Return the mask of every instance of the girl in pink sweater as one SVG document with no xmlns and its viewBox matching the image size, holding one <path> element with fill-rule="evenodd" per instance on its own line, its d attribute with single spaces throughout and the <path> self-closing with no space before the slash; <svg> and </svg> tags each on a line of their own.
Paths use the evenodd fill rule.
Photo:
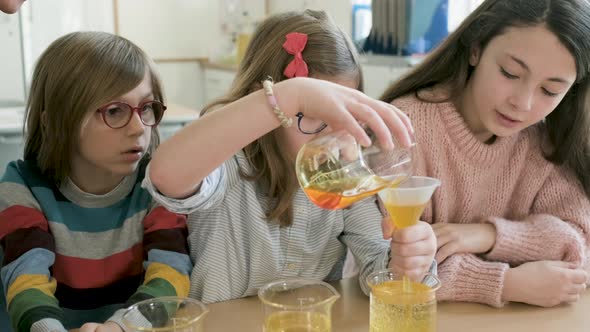
<svg viewBox="0 0 590 332">
<path fill-rule="evenodd" d="M 588 245 L 590 237 L 590 102 L 588 93 L 590 68 L 590 4 L 585 0 L 486 0 L 455 32 L 414 70 L 388 89 L 382 98 L 408 113 L 416 130 L 418 174 L 441 178 L 443 185 L 436 193 L 422 218 L 433 225 L 438 243 L 439 275 L 443 285 L 438 294 L 440 300 L 479 302 L 499 307 L 509 300 L 543 306 L 553 306 L 577 301 L 588 283 Z"/>
</svg>

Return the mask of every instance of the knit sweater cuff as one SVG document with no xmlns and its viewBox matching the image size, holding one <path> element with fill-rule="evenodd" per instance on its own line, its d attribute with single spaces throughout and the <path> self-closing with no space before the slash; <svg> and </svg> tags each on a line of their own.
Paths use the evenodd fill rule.
<svg viewBox="0 0 590 332">
<path fill-rule="evenodd" d="M 575 262 L 581 262 L 584 256 L 582 240 L 579 234 L 566 223 L 552 216 L 546 215 L 535 215 L 530 219 L 522 221 L 513 221 L 494 217 L 487 220 L 496 227 L 496 241 L 491 251 L 484 255 L 485 259 L 493 261 L 501 261 L 513 264 L 520 264 L 528 261 L 543 260 L 561 260 Z"/>
<path fill-rule="evenodd" d="M 543 252 L 543 246 L 544 242 L 542 237 L 534 236 L 531 232 L 530 222 L 516 222 L 500 218 L 489 218 L 488 222 L 494 225 L 496 229 L 496 238 L 495 243 L 491 251 L 483 256 L 488 260 L 510 262 L 518 262 L 527 261 L 530 256 L 527 252 L 534 252 L 538 253 Z"/>
<path fill-rule="evenodd" d="M 443 301 L 458 301 L 484 303 L 496 307 L 502 307 L 505 303 L 501 298 L 504 281 L 504 275 L 509 268 L 508 264 L 495 262 L 486 262 L 471 254 L 455 254 L 446 259 L 439 267 L 438 275 L 441 282 L 441 287 L 437 293 L 438 300 Z"/>
</svg>

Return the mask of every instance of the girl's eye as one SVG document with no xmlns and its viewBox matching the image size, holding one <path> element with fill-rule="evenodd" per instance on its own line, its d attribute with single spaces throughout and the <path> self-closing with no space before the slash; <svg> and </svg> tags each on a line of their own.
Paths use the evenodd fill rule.
<svg viewBox="0 0 590 332">
<path fill-rule="evenodd" d="M 119 107 L 114 107 L 106 110 L 107 115 L 110 116 L 116 116 L 120 115 L 125 112 Z"/>
<path fill-rule="evenodd" d="M 147 113 L 154 112 L 154 106 L 153 108 L 152 104 L 148 104 L 144 106 L 143 105 L 142 112 L 143 113 Z"/>
<path fill-rule="evenodd" d="M 554 97 L 558 95 L 558 93 L 555 93 L 550 91 L 545 88 L 542 88 L 544 94 L 551 97 Z"/>
<path fill-rule="evenodd" d="M 504 68 L 500 67 L 500 71 L 506 78 L 511 79 L 518 79 L 518 76 L 512 74 L 505 70 Z"/>
</svg>

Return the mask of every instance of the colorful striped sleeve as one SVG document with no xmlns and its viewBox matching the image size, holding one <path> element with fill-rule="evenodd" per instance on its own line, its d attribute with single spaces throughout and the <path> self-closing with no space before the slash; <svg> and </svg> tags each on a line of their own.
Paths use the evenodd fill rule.
<svg viewBox="0 0 590 332">
<path fill-rule="evenodd" d="M 192 269 L 192 264 L 188 252 L 186 215 L 172 213 L 161 206 L 155 206 L 144 219 L 144 233 L 143 246 L 146 259 L 144 266 L 146 271 L 143 283 L 129 299 L 125 305 L 130 305 L 146 299 L 164 296 L 173 296 L 184 297 L 188 296 L 190 283 L 189 276 Z M 122 312 L 120 309 L 109 320 L 120 324 Z"/>
<path fill-rule="evenodd" d="M 54 239 L 48 230 L 48 223 L 25 180 L 26 174 L 20 172 L 27 170 L 20 167 L 14 162 L 9 164 L 5 173 L 0 182 L 0 241 L 5 255 L 0 274 L 7 297 L 8 310 L 14 331 L 66 331 L 62 325 L 63 313 L 55 296 L 56 282 L 50 273 L 50 269 L 55 259 Z"/>
<path fill-rule="evenodd" d="M 148 297 L 155 297 L 168 295 L 184 297 L 188 296 L 189 284 L 189 276 L 192 266 L 188 252 L 186 216 L 170 212 L 161 206 L 156 206 L 144 219 L 144 251 L 148 260 L 143 264 L 146 270 L 145 281 L 138 291 Z"/>
</svg>

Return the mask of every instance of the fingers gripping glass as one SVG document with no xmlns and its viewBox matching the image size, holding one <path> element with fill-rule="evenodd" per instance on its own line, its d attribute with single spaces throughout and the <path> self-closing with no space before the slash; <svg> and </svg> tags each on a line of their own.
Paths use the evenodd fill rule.
<svg viewBox="0 0 590 332">
<path fill-rule="evenodd" d="M 304 114 L 301 112 L 299 112 L 295 115 L 298 119 L 298 128 L 301 133 L 310 135 L 319 133 L 327 127 L 327 124 L 322 122 L 322 121 L 309 118 L 304 118 Z"/>
<path fill-rule="evenodd" d="M 165 105 L 158 101 L 147 101 L 137 106 L 139 107 L 134 107 L 122 102 L 112 102 L 98 109 L 106 125 L 114 129 L 124 128 L 130 121 L 134 113 L 138 114 L 143 124 L 151 127 L 156 126 L 161 120 L 166 109 Z"/>
</svg>

